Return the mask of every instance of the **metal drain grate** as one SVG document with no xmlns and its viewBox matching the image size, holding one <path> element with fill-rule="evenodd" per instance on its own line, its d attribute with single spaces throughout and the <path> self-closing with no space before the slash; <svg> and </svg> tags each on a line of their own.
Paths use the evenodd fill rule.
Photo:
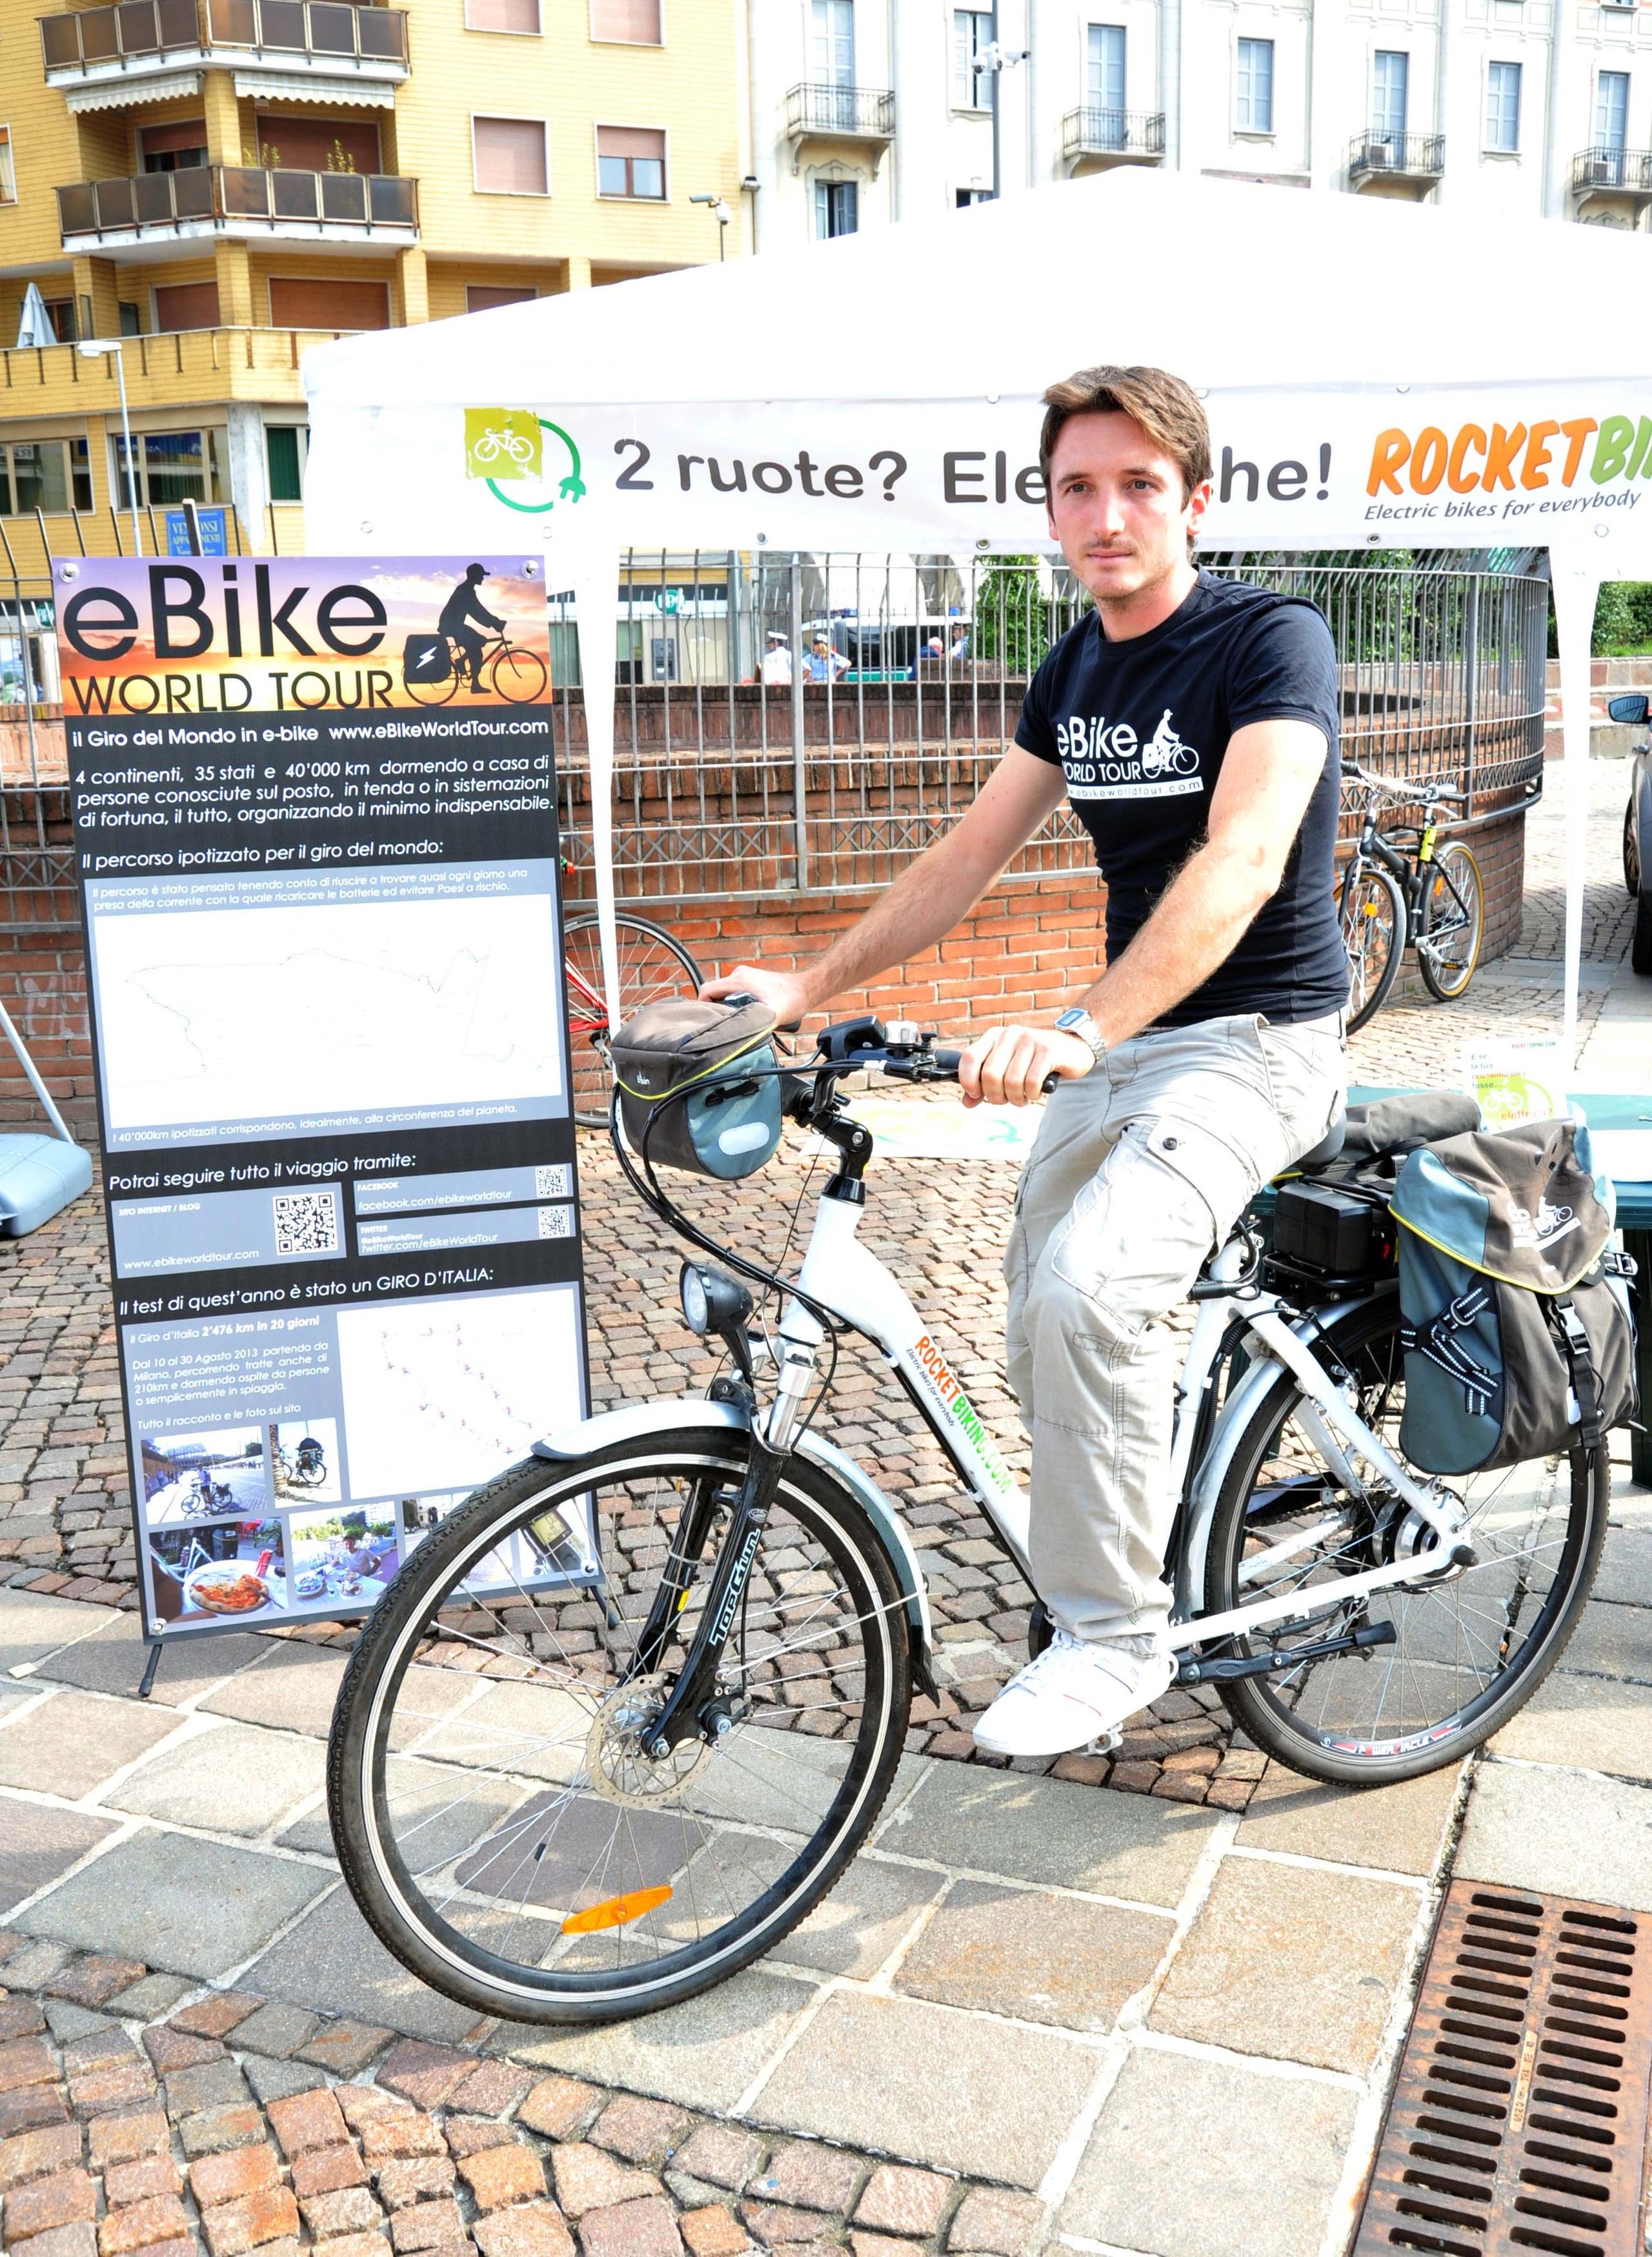
<svg viewBox="0 0 1652 2257">
<path fill-rule="evenodd" d="M 1426 1967 L 1352 2256 L 1428 2252 L 1428 2257 L 1494 2257 L 1527 2250 L 1551 2257 L 1636 2257 L 1652 2061 L 1652 1916 L 1460 1880 L 1451 1885 Z"/>
</svg>

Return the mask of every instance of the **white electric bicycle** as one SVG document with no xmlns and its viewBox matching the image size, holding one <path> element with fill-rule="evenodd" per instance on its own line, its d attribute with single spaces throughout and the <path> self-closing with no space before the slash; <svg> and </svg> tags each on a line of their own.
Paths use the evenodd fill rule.
<svg viewBox="0 0 1652 2257">
<path fill-rule="evenodd" d="M 420 1978 L 482 2012 L 524 2022 L 606 2021 L 687 1999 L 776 1948 L 831 1887 L 878 1818 L 903 1750 L 912 1691 L 946 1682 L 916 1553 L 893 1503 L 815 1426 L 846 1332 L 873 1342 L 1030 1586 L 1027 1501 L 955 1377 L 950 1357 L 890 1271 L 858 1239 L 873 1139 L 851 1115 L 844 1079 L 870 1069 L 914 1083 L 957 1079 L 957 1053 L 868 1018 L 829 1028 L 808 1062 L 784 1069 L 787 1113 L 836 1152 L 799 1271 L 789 1279 L 705 1235 L 614 1126 L 614 1144 L 634 1189 L 700 1255 L 682 1270 L 683 1316 L 728 1356 L 704 1396 L 633 1404 L 550 1437 L 423 1539 L 364 1629 L 340 1692 L 329 1751 L 329 1812 L 346 1879 L 379 1937 Z M 1397 1446 L 1405 1383 L 1393 1276 L 1307 1278 L 1271 1255 L 1251 1213 L 1206 1263 L 1178 1391 L 1170 1478 L 1177 1505 L 1168 1559 L 1182 1682 L 1211 1684 L 1255 1743 L 1310 1778 L 1376 1785 L 1458 1760 L 1528 1700 L 1564 1647 L 1592 1581 L 1607 1517 L 1605 1448 L 1446 1482 L 1415 1471 Z M 1032 1610 L 1034 1650 L 1049 1635 L 1041 1606 Z"/>
</svg>

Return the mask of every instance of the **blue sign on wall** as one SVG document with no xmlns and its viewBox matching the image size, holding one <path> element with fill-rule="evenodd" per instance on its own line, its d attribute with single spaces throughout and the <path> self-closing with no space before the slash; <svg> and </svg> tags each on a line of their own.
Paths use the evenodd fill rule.
<svg viewBox="0 0 1652 2257">
<path fill-rule="evenodd" d="M 202 555 L 212 556 L 228 555 L 226 511 L 222 506 L 197 507 Z M 167 555 L 175 556 L 188 555 L 192 553 L 186 513 L 180 507 L 165 512 Z"/>
</svg>

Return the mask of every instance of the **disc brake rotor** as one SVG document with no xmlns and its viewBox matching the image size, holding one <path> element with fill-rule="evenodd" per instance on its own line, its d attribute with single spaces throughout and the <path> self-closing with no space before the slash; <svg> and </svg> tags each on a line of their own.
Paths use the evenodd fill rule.
<svg viewBox="0 0 1652 2257">
<path fill-rule="evenodd" d="M 602 1798 L 630 1808 L 652 1808 L 679 1794 L 709 1762 L 714 1749 L 697 1737 L 682 1740 L 666 1758 L 656 1760 L 643 1752 L 667 1699 L 670 1685 L 663 1673 L 653 1673 L 628 1680 L 611 1693 L 598 1707 L 586 1742 L 585 1760 L 590 1789 Z"/>
</svg>

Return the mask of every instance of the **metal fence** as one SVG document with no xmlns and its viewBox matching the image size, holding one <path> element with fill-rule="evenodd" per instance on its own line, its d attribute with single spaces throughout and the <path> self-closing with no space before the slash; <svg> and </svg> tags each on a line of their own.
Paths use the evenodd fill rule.
<svg viewBox="0 0 1652 2257">
<path fill-rule="evenodd" d="M 1013 734 L 1027 681 L 1055 640 L 1082 616 L 1090 600 L 1063 566 L 1041 560 L 941 556 L 632 555 L 620 570 L 614 853 L 620 895 L 636 902 L 862 892 L 883 887 L 968 806 Z M 1386 774 L 1448 778 L 1468 792 L 1470 820 L 1517 798 L 1541 777 L 1548 594 L 1544 581 L 1504 574 L 1223 555 L 1210 569 L 1310 598 L 1330 619 L 1338 654 L 1345 755 Z M 551 598 L 567 835 L 578 890 L 589 890 L 589 817 L 577 641 L 566 598 Z M 1089 838 L 1064 806 L 1010 867 L 1009 878 L 1033 879 L 1093 867 Z"/>
</svg>

